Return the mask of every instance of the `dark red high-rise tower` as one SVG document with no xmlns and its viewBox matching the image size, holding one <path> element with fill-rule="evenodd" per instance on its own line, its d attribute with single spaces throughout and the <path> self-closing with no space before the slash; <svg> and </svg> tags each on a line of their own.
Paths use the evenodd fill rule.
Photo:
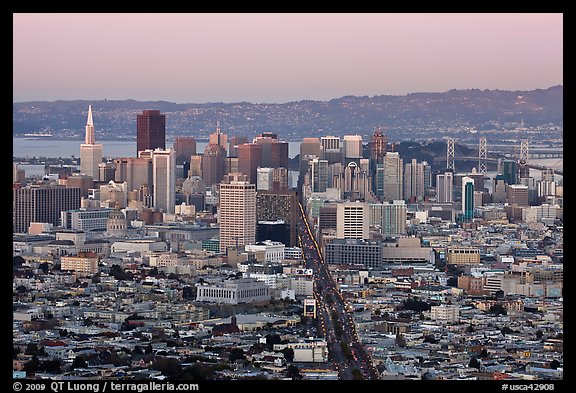
<svg viewBox="0 0 576 393">
<path fill-rule="evenodd" d="M 143 110 L 142 114 L 137 114 L 137 152 L 148 149 L 152 149 L 160 148 L 165 150 L 166 124 L 166 115 L 161 115 L 159 110 Z"/>
</svg>

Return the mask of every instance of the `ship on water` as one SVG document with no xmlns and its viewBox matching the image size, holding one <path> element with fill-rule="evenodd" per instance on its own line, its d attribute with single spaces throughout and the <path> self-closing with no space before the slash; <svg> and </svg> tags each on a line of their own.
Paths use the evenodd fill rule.
<svg viewBox="0 0 576 393">
<path fill-rule="evenodd" d="M 25 132 L 24 137 L 27 139 L 37 139 L 42 138 L 53 137 L 52 133 L 49 131 L 40 131 L 42 132 L 26 133 Z"/>
</svg>

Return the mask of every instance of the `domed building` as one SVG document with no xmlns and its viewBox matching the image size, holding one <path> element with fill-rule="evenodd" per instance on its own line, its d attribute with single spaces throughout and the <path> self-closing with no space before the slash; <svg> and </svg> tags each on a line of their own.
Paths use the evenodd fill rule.
<svg viewBox="0 0 576 393">
<path fill-rule="evenodd" d="M 107 234 L 114 236 L 122 236 L 126 235 L 127 231 L 127 220 L 124 214 L 121 210 L 115 210 L 110 213 L 107 222 Z"/>
</svg>

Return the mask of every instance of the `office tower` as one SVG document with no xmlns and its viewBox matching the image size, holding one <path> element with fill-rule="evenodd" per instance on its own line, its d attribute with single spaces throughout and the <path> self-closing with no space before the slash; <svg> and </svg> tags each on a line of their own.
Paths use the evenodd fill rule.
<svg viewBox="0 0 576 393">
<path fill-rule="evenodd" d="M 411 162 L 405 165 L 404 178 L 404 198 L 413 201 L 419 201 L 423 200 L 425 188 L 424 183 L 424 167 L 423 163 L 418 163 L 416 159 L 412 159 Z"/>
<path fill-rule="evenodd" d="M 154 150 L 152 155 L 153 167 L 153 202 L 155 208 L 166 213 L 174 213 L 175 205 L 175 178 L 176 164 L 174 151 L 170 149 L 165 150 L 157 149 Z"/>
<path fill-rule="evenodd" d="M 472 172 L 466 175 L 474 180 L 474 190 L 480 192 L 484 191 L 484 174 L 480 173 L 477 172 L 476 168 L 472 168 Z"/>
<path fill-rule="evenodd" d="M 298 189 L 301 190 L 304 183 L 304 180 L 308 172 L 308 163 L 309 159 L 314 158 L 320 158 L 320 153 L 321 147 L 319 138 L 304 138 L 300 145 L 300 151 L 299 155 L 300 159 L 300 169 L 298 181 Z"/>
<path fill-rule="evenodd" d="M 15 163 L 13 163 L 13 183 L 23 183 L 25 180 L 25 170 L 23 169 L 18 168 L 18 165 Z"/>
<path fill-rule="evenodd" d="M 376 163 L 374 171 L 372 185 L 372 191 L 376 197 L 380 200 L 384 199 L 384 163 Z"/>
<path fill-rule="evenodd" d="M 332 229 L 337 230 L 337 204 L 328 204 L 320 207 L 319 212 L 318 226 L 320 234 L 324 229 Z"/>
<path fill-rule="evenodd" d="M 188 176 L 197 176 L 202 177 L 202 162 L 203 156 L 201 155 L 195 155 L 190 157 L 190 167 L 189 171 Z"/>
<path fill-rule="evenodd" d="M 508 185 L 507 190 L 507 201 L 510 205 L 525 206 L 529 206 L 528 186 L 524 185 L 515 184 L 513 185 Z"/>
<path fill-rule="evenodd" d="M 128 199 L 128 191 L 126 182 L 118 183 L 111 181 L 111 182 L 99 185 L 100 203 L 100 207 L 107 207 L 116 209 L 120 208 L 121 209 L 127 207 Z"/>
<path fill-rule="evenodd" d="M 72 176 L 68 176 L 66 183 L 66 188 L 80 188 L 81 192 L 80 197 L 87 198 L 89 193 L 89 189 L 93 188 L 93 180 L 90 176 L 79 174 L 73 174 Z"/>
<path fill-rule="evenodd" d="M 173 143 L 173 149 L 175 153 L 176 159 L 176 164 L 181 166 L 185 162 L 189 162 L 191 157 L 192 156 L 196 155 L 196 141 L 194 137 L 176 137 Z M 183 174 L 186 178 L 187 173 Z"/>
<path fill-rule="evenodd" d="M 247 137 L 243 136 L 232 136 L 229 141 L 228 156 L 237 158 L 238 156 L 237 147 L 242 144 L 247 143 L 248 143 L 248 141 Z"/>
<path fill-rule="evenodd" d="M 288 181 L 289 183 L 289 172 L 287 168 L 282 167 L 278 168 L 273 168 L 272 177 L 273 175 L 272 182 L 272 191 L 284 191 L 288 190 L 289 186 Z"/>
<path fill-rule="evenodd" d="M 137 190 L 143 185 L 151 188 L 153 183 L 153 164 L 150 155 L 141 150 L 141 157 L 125 157 L 114 159 L 115 169 L 115 173 L 114 182 L 126 182 L 128 191 Z"/>
<path fill-rule="evenodd" d="M 350 159 L 358 158 L 362 158 L 362 137 L 359 135 L 345 135 L 343 139 L 343 145 L 344 155 L 345 159 L 352 158 Z"/>
<path fill-rule="evenodd" d="M 437 174 L 436 181 L 436 198 L 437 202 L 446 203 L 451 203 L 453 200 L 453 172 L 446 172 L 442 174 Z"/>
<path fill-rule="evenodd" d="M 382 218 L 380 230 L 384 236 L 398 236 L 406 234 L 407 211 L 407 207 L 404 200 L 396 200 L 391 203 L 387 202 L 382 202 Z"/>
<path fill-rule="evenodd" d="M 137 114 L 137 152 L 145 150 L 153 150 L 159 148 L 165 151 L 166 121 L 166 115 L 161 115 L 159 110 L 143 110 L 142 114 Z"/>
<path fill-rule="evenodd" d="M 239 171 L 244 174 L 248 176 L 248 181 L 251 183 L 256 184 L 257 180 L 257 168 L 262 166 L 262 146 L 254 143 L 246 143 L 238 146 L 238 163 Z"/>
<path fill-rule="evenodd" d="M 262 168 L 258 167 L 257 170 L 257 183 L 256 183 L 258 191 L 265 190 L 272 190 L 273 184 L 272 185 L 273 179 L 273 168 Z"/>
<path fill-rule="evenodd" d="M 239 159 L 236 157 L 228 157 L 226 158 L 225 159 L 224 170 L 224 174 L 235 173 L 240 173 L 239 166 Z"/>
<path fill-rule="evenodd" d="M 262 146 L 262 167 L 276 168 L 283 167 L 288 168 L 288 143 L 283 141 L 279 141 L 276 134 L 266 132 L 256 136 L 252 142 Z"/>
<path fill-rule="evenodd" d="M 201 172 L 202 178 L 208 187 L 221 182 L 224 174 L 224 169 L 226 154 L 225 150 L 220 144 L 209 143 L 206 147 L 201 160 Z M 191 169 L 192 167 L 194 162 L 193 160 L 191 163 Z"/>
<path fill-rule="evenodd" d="M 20 233 L 27 231 L 31 222 L 51 223 L 55 226 L 60 226 L 60 212 L 80 208 L 81 196 L 81 192 L 80 188 L 69 188 L 62 186 L 57 186 L 33 185 L 30 186 L 13 189 L 13 232 Z"/>
<path fill-rule="evenodd" d="M 91 105 L 89 105 L 87 121 L 85 133 L 85 143 L 80 145 L 80 169 L 81 173 L 92 177 L 94 181 L 100 181 L 98 165 L 102 162 L 102 145 L 95 142 L 95 138 L 93 118 Z"/>
<path fill-rule="evenodd" d="M 463 220 L 470 220 L 473 218 L 474 210 L 474 180 L 469 177 L 462 177 L 462 214 Z"/>
<path fill-rule="evenodd" d="M 432 186 L 432 182 L 431 167 L 428 163 L 427 161 L 423 161 L 422 163 L 424 170 L 424 193 L 425 195 Z"/>
<path fill-rule="evenodd" d="M 115 172 L 116 168 L 114 162 L 102 162 L 98 164 L 99 174 L 99 181 L 103 182 L 107 182 L 115 179 Z"/>
<path fill-rule="evenodd" d="M 369 239 L 369 208 L 367 203 L 361 202 L 345 202 L 337 204 L 337 224 L 336 237 L 339 239 L 347 238 L 364 239 Z"/>
<path fill-rule="evenodd" d="M 299 215 L 300 213 L 298 203 L 298 199 L 295 191 L 258 191 L 256 195 L 256 216 L 257 222 L 273 222 L 281 220 L 287 225 L 289 233 L 289 242 L 285 245 L 289 247 L 298 246 L 297 228 Z"/>
<path fill-rule="evenodd" d="M 228 146 L 228 139 L 226 134 L 222 133 L 221 134 L 220 124 L 218 120 L 217 123 L 216 133 L 211 133 L 209 139 L 209 143 L 217 145 L 221 146 L 226 152 L 226 150 Z"/>
<path fill-rule="evenodd" d="M 328 161 L 326 160 L 322 160 L 315 158 L 308 162 L 309 168 L 308 174 L 310 187 L 312 192 L 325 192 L 327 187 Z"/>
<path fill-rule="evenodd" d="M 370 159 L 377 163 L 382 163 L 385 155 L 387 151 L 387 137 L 382 132 L 379 126 L 375 131 L 371 139 L 371 150 Z"/>
<path fill-rule="evenodd" d="M 335 136 L 324 136 L 320 138 L 321 147 L 320 158 L 328 161 L 329 164 L 338 163 L 343 162 L 343 158 L 340 138 Z"/>
<path fill-rule="evenodd" d="M 384 158 L 383 181 L 383 200 L 387 201 L 400 200 L 402 199 L 403 166 L 402 165 L 403 162 L 398 152 L 387 152 Z"/>
<path fill-rule="evenodd" d="M 228 247 L 232 246 L 243 247 L 248 244 L 254 244 L 256 235 L 256 185 L 247 181 L 246 177 L 238 173 L 225 175 L 223 181 L 220 185 L 219 203 L 220 239 L 220 251 L 225 253 Z"/>
<path fill-rule="evenodd" d="M 492 203 L 505 203 L 507 195 L 506 188 L 506 182 L 502 174 L 498 174 L 494 180 L 492 194 Z"/>
<path fill-rule="evenodd" d="M 504 179 L 507 185 L 517 184 L 518 174 L 518 170 L 516 161 L 512 160 L 504 160 L 502 165 L 503 169 L 502 175 L 504 176 Z"/>
<path fill-rule="evenodd" d="M 257 190 L 280 191 L 284 191 L 288 189 L 288 170 L 285 168 L 257 168 Z"/>
</svg>

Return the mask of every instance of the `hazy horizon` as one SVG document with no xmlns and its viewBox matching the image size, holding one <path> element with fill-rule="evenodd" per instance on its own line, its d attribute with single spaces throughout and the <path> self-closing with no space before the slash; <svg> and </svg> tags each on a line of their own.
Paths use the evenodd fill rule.
<svg viewBox="0 0 576 393">
<path fill-rule="evenodd" d="M 141 102 L 166 102 L 178 104 L 195 104 L 199 105 L 224 103 L 222 104 L 237 104 L 244 103 L 266 105 L 280 105 L 292 102 L 305 101 L 311 101 L 326 102 L 331 100 L 343 98 L 348 96 L 361 97 L 367 96 L 371 98 L 378 96 L 406 96 L 410 94 L 444 93 L 446 93 L 452 90 L 464 91 L 469 90 L 475 90 L 506 91 L 517 92 L 523 91 L 523 92 L 539 90 L 545 90 L 554 87 L 559 86 L 563 87 L 563 84 L 551 86 L 531 89 L 532 90 L 518 90 L 490 89 L 477 88 L 459 89 L 451 89 L 443 91 L 416 91 L 403 94 L 397 94 L 357 95 L 348 95 L 318 100 L 313 100 L 304 98 L 283 102 L 253 102 L 245 100 L 241 101 L 218 101 L 196 102 L 178 102 L 167 100 L 152 99 L 150 100 L 143 100 L 131 98 L 126 98 L 108 99 L 102 98 L 94 99 L 88 98 L 48 100 L 13 101 L 13 104 L 32 102 L 46 102 L 69 101 L 88 101 L 92 102 L 104 100 L 111 101 L 127 101 L 131 100 Z"/>
<path fill-rule="evenodd" d="M 201 13 L 188 14 L 56 13 L 15 13 L 13 17 L 13 102 L 73 100 L 112 100 L 163 101 L 179 103 L 235 103 L 244 102 L 274 104 L 305 100 L 323 101 L 348 96 L 404 95 L 421 92 L 431 93 L 465 89 L 527 91 L 563 85 L 563 13 L 497 13 L 395 14 L 333 13 L 223 14 Z"/>
</svg>

